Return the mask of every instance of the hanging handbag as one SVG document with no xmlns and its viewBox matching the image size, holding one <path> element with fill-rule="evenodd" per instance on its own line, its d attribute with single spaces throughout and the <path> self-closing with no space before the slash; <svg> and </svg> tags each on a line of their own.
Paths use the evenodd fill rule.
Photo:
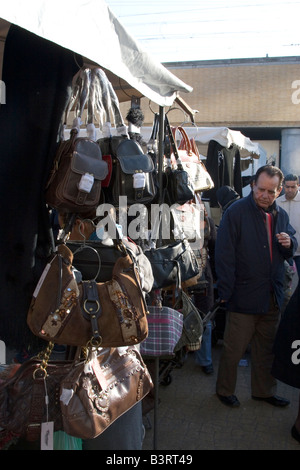
<svg viewBox="0 0 300 470">
<path fill-rule="evenodd" d="M 150 155 L 144 153 L 141 147 L 136 141 L 128 139 L 112 137 L 112 138 L 99 140 L 99 146 L 107 152 L 107 143 L 110 148 L 109 152 L 112 156 L 113 160 L 113 166 L 110 186 L 105 191 L 105 202 L 109 203 L 115 206 L 119 206 L 120 202 L 118 197 L 125 196 L 127 199 L 127 206 L 138 203 L 146 205 L 151 203 L 155 198 L 157 189 L 155 183 L 155 170 L 153 161 Z"/>
<path fill-rule="evenodd" d="M 191 180 L 195 191 L 201 191 L 213 188 L 214 186 L 213 181 L 200 157 L 200 155 L 196 144 L 195 139 L 189 139 L 188 135 L 183 127 L 180 126 L 172 129 L 173 134 L 176 141 L 176 131 L 180 132 L 181 138 L 180 142 L 178 146 L 178 151 L 180 159 L 182 163 L 183 168 L 187 171 Z"/>
<path fill-rule="evenodd" d="M 46 203 L 51 207 L 63 212 L 71 212 L 80 213 L 95 209 L 99 203 L 101 194 L 102 182 L 108 177 L 108 163 L 102 159 L 101 150 L 95 141 L 96 137 L 95 127 L 93 123 L 95 108 L 102 106 L 102 89 L 96 78 L 98 69 L 83 68 L 74 76 L 71 95 L 65 111 L 65 125 L 66 125 L 70 109 L 74 109 L 75 117 L 69 139 L 65 141 L 63 135 L 56 153 L 53 166 L 46 187 Z M 79 137 L 81 119 L 85 106 L 87 106 L 87 130 L 89 137 Z"/>
<path fill-rule="evenodd" d="M 189 350 L 196 350 L 200 349 L 204 327 L 203 324 L 203 320 L 200 312 L 194 304 L 188 295 L 182 290 L 181 290 L 177 300 L 174 305 L 174 309 L 178 310 L 182 313 L 183 317 L 183 329 L 181 337 L 174 349 L 174 352 L 178 351 L 184 347 L 185 347 Z"/>
<path fill-rule="evenodd" d="M 203 237 L 201 233 L 201 228 L 204 217 L 204 212 L 201 207 L 198 203 L 187 203 L 181 206 L 176 205 L 170 210 L 174 220 L 174 234 L 175 238 L 180 238 L 184 237 L 190 242 L 197 242 L 200 247 L 203 242 Z"/>
<path fill-rule="evenodd" d="M 147 318 L 148 320 L 149 333 L 147 338 L 141 343 L 140 348 L 141 354 L 144 356 L 170 356 L 174 355 L 174 349 L 182 334 L 183 324 L 183 314 L 167 306 L 160 306 L 148 306 L 149 313 Z"/>
<path fill-rule="evenodd" d="M 57 151 L 52 172 L 48 181 L 46 188 L 46 203 L 51 207 L 60 211 L 82 213 L 96 208 L 99 203 L 101 192 L 101 181 L 105 179 L 108 173 L 108 166 L 106 162 L 102 160 L 102 155 L 99 147 L 97 143 L 87 138 L 83 138 L 77 137 L 77 130 L 72 128 L 69 140 L 61 142 Z"/>
<path fill-rule="evenodd" d="M 127 411 L 145 396 L 153 387 L 151 378 L 139 352 L 135 347 L 129 348 L 88 349 L 85 358 L 77 357 L 73 360 L 67 361 L 49 361 L 49 357 L 53 344 L 50 344 L 42 358 L 33 358 L 20 365 L 12 377 L 0 383 L 0 426 L 9 436 L 21 437 L 29 441 L 36 441 L 42 438 L 41 433 L 42 423 L 48 423 L 53 422 L 53 431 L 65 431 L 68 435 L 85 439 L 97 437 L 101 433 L 120 416 Z M 45 435 L 45 439 L 50 437 Z"/>
<path fill-rule="evenodd" d="M 116 347 L 137 344 L 146 338 L 148 331 L 145 300 L 134 263 L 129 255 L 122 257 L 117 260 L 113 269 L 112 280 L 98 284 L 95 280 L 83 281 L 77 284 L 72 271 L 73 256 L 71 250 L 65 245 L 59 245 L 52 259 L 45 268 L 34 292 L 27 316 L 28 326 L 35 335 L 48 341 L 73 346 L 84 346 L 90 341 L 102 347 Z"/>
<path fill-rule="evenodd" d="M 188 173 L 183 167 L 178 151 L 176 143 L 173 136 L 167 116 L 165 118 L 166 135 L 165 156 L 164 185 L 167 190 L 170 203 L 172 205 L 176 203 L 183 204 L 193 199 L 194 195 L 194 189 Z M 171 164 L 171 153 L 172 151 L 175 158 L 175 164 Z"/>
<path fill-rule="evenodd" d="M 60 398 L 63 429 L 67 434 L 84 439 L 92 439 L 99 435 L 118 418 L 146 396 L 153 387 L 150 375 L 140 353 L 136 347 L 122 347 L 124 348 L 101 349 L 97 352 L 89 350 L 86 360 L 76 364 L 72 369 L 69 374 L 64 377 L 61 383 Z"/>
<path fill-rule="evenodd" d="M 28 441 L 35 441 L 39 439 L 41 434 L 41 423 L 48 422 L 54 422 L 54 431 L 63 430 L 61 411 L 59 402 L 60 390 L 60 385 L 63 378 L 66 377 L 73 367 L 73 361 L 52 361 L 48 362 L 53 345 L 51 345 L 38 357 L 32 358 L 20 365 L 14 370 L 14 374 L 7 380 L 1 381 L 0 386 L 0 427 L 4 429 L 6 433 L 13 433 L 14 436 L 23 438 Z M 47 403 L 45 399 L 47 395 Z"/>
<path fill-rule="evenodd" d="M 143 252 L 141 247 L 124 238 L 122 240 L 114 239 L 112 245 L 105 244 L 98 240 L 72 241 L 67 241 L 66 244 L 73 254 L 73 265 L 81 274 L 83 280 L 95 279 L 98 282 L 104 282 L 112 279 L 113 269 L 118 259 L 129 254 L 133 261 L 139 274 L 140 282 L 143 292 L 149 293 L 152 289 L 154 280 L 151 265 L 148 259 Z"/>
<path fill-rule="evenodd" d="M 194 253 L 190 246 L 188 240 L 185 239 L 179 240 L 164 246 L 153 248 L 145 251 L 145 254 L 151 263 L 154 279 L 153 289 L 167 288 L 176 284 L 186 286 L 195 284 L 200 274 L 200 270 Z"/>
<path fill-rule="evenodd" d="M 174 216 L 172 207 L 171 211 L 174 221 L 174 238 L 172 238 L 168 229 L 166 234 L 164 229 L 171 225 L 171 219 L 167 218 L 162 206 L 162 209 L 153 225 L 151 233 L 152 244 L 151 248 L 146 249 L 144 253 L 150 261 L 154 278 L 153 289 L 167 289 L 176 285 L 186 287 L 196 284 L 199 276 L 202 274 L 194 252 L 189 242 L 177 224 L 177 220 Z M 156 241 L 160 239 L 160 246 Z"/>
</svg>

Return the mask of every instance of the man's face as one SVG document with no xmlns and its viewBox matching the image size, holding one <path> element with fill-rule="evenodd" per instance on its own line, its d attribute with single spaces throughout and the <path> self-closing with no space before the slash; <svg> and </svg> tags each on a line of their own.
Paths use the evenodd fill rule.
<svg viewBox="0 0 300 470">
<path fill-rule="evenodd" d="M 273 203 L 280 193 L 282 188 L 278 188 L 279 182 L 280 181 L 278 176 L 270 177 L 267 173 L 263 172 L 259 175 L 257 182 L 253 184 L 253 196 L 256 204 L 263 209 L 268 209 Z"/>
<path fill-rule="evenodd" d="M 285 195 L 287 200 L 293 200 L 296 195 L 298 191 L 299 187 L 299 186 L 297 183 L 297 181 L 286 181 L 284 184 Z"/>
</svg>

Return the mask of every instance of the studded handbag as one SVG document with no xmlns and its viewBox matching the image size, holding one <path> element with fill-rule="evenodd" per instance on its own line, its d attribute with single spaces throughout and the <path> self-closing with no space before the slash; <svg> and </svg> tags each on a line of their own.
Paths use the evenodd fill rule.
<svg viewBox="0 0 300 470">
<path fill-rule="evenodd" d="M 8 436 L 21 437 L 26 440 L 34 442 L 48 437 L 41 435 L 42 423 L 52 422 L 54 431 L 63 431 L 72 436 L 84 439 L 94 438 L 100 434 L 120 416 L 145 397 L 152 388 L 153 384 L 149 373 L 138 350 L 134 347 L 97 349 L 91 347 L 85 350 L 85 356 L 76 354 L 74 360 L 66 361 L 52 361 L 48 359 L 53 346 L 50 342 L 43 356 L 30 359 L 18 367 L 12 377 L 0 382 L 0 425 L 2 432 Z"/>
<path fill-rule="evenodd" d="M 47 341 L 73 346 L 84 346 L 91 340 L 100 347 L 114 347 L 134 345 L 140 343 L 148 335 L 148 328 L 146 314 L 147 308 L 137 272 L 134 263 L 129 255 L 122 257 L 117 260 L 113 269 L 112 278 L 106 282 L 97 282 L 93 279 L 77 283 L 73 274 L 72 267 L 73 255 L 71 251 L 65 244 L 58 246 L 57 251 L 45 268 L 34 292 L 27 316 L 28 326 L 35 335 Z"/>
</svg>

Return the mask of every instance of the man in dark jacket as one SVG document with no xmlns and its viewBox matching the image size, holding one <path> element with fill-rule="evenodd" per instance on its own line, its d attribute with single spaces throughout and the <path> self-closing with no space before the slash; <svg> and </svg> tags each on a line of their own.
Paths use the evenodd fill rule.
<svg viewBox="0 0 300 470">
<path fill-rule="evenodd" d="M 239 401 L 234 394 L 237 376 L 237 366 L 249 343 L 251 343 L 252 373 L 251 378 L 252 398 L 265 401 L 275 406 L 287 406 L 288 400 L 276 396 L 276 381 L 270 373 L 273 359 L 272 348 L 280 316 L 280 309 L 283 299 L 284 260 L 292 257 L 297 247 L 297 242 L 294 236 L 295 231 L 289 222 L 288 214 L 274 202 L 281 192 L 283 175 L 280 169 L 266 164 L 257 170 L 250 195 L 237 201 L 226 210 L 219 227 L 216 244 L 215 262 L 218 280 L 218 295 L 223 302 L 227 302 L 228 311 L 224 339 L 224 346 L 220 361 L 217 382 L 217 395 L 224 404 L 231 406 L 239 406 Z"/>
</svg>

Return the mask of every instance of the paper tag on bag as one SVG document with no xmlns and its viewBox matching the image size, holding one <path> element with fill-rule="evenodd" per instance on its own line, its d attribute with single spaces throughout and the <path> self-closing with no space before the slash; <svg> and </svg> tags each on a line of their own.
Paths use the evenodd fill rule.
<svg viewBox="0 0 300 470">
<path fill-rule="evenodd" d="M 54 422 L 46 422 L 41 424 L 41 450 L 53 450 L 53 438 L 54 426 Z"/>
<path fill-rule="evenodd" d="M 92 174 L 86 173 L 83 175 L 82 176 L 78 186 L 79 188 L 79 190 L 89 193 L 91 190 L 94 183 L 94 177 Z"/>
<path fill-rule="evenodd" d="M 145 187 L 146 176 L 144 172 L 138 172 L 134 174 L 133 175 L 133 188 L 136 189 L 141 189 Z"/>
</svg>

